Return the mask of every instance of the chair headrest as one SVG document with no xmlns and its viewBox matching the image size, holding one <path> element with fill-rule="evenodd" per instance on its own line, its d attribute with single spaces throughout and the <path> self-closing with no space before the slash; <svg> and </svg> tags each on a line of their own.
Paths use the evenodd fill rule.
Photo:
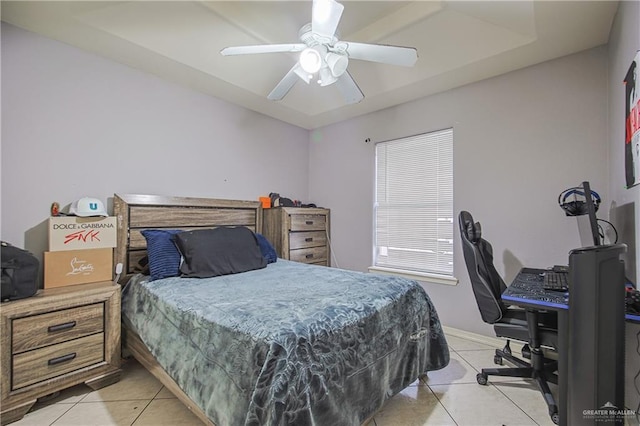
<svg viewBox="0 0 640 426">
<path fill-rule="evenodd" d="M 462 210 L 459 217 L 460 221 L 460 228 L 464 235 L 471 243 L 475 243 L 479 242 L 482 236 L 481 225 L 479 222 L 474 222 L 472 215 L 468 212 Z"/>
<path fill-rule="evenodd" d="M 481 226 L 482 225 L 478 222 L 474 223 L 469 223 L 467 226 L 466 232 L 467 236 L 472 243 L 476 243 L 480 241 L 482 236 Z"/>
</svg>

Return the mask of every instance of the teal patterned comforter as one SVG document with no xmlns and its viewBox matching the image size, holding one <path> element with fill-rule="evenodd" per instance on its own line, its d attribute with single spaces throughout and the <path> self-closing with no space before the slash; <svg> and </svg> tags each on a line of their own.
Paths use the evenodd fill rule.
<svg viewBox="0 0 640 426">
<path fill-rule="evenodd" d="M 359 425 L 381 407 L 385 401 L 416 380 L 420 374 L 446 366 L 449 360 L 449 352 L 436 311 L 426 293 L 418 283 L 403 278 L 362 273 L 279 260 L 263 269 L 208 279 L 169 278 L 149 282 L 144 275 L 134 276 L 123 292 L 122 308 L 125 325 L 137 333 L 163 368 L 216 425 Z"/>
</svg>

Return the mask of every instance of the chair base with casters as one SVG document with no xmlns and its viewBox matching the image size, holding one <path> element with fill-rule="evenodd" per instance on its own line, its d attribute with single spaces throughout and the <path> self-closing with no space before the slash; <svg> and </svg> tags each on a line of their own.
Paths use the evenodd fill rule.
<svg viewBox="0 0 640 426">
<path fill-rule="evenodd" d="M 547 405 L 550 418 L 554 424 L 559 424 L 559 419 L 558 408 L 555 399 L 552 394 L 548 383 L 558 385 L 558 376 L 555 374 L 558 368 L 558 362 L 545 357 L 543 349 L 537 345 L 532 348 L 529 343 L 525 344 L 522 349 L 522 356 L 530 362 L 525 361 L 513 355 L 510 345 L 510 340 L 507 340 L 503 349 L 496 349 L 494 357 L 494 363 L 498 365 L 504 365 L 505 360 L 515 366 L 513 367 L 495 368 L 484 368 L 476 377 L 478 384 L 483 385 L 488 385 L 489 376 L 518 377 L 531 379 L 535 381 Z M 526 315 L 536 324 L 535 328 L 539 328 L 538 317 L 538 312 L 534 311 L 527 311 Z M 497 327 L 496 334 L 500 337 L 499 327 Z"/>
<path fill-rule="evenodd" d="M 497 349 L 494 358 L 496 364 L 503 365 L 503 358 L 517 367 L 495 368 L 484 368 L 476 375 L 477 382 L 481 385 L 488 385 L 488 376 L 503 376 L 529 378 L 535 380 L 544 399 L 547 404 L 549 415 L 554 424 L 559 424 L 559 419 L 558 408 L 548 384 L 550 382 L 557 385 L 558 381 L 558 376 L 554 373 L 557 369 L 557 362 L 552 360 L 545 362 L 543 354 L 536 355 L 530 351 L 528 355 L 534 358 L 533 363 L 536 357 L 541 357 L 544 363 L 544 367 L 540 371 L 534 368 L 528 363 L 512 355 L 509 345 L 509 340 L 503 350 Z M 528 345 L 523 346 L 523 357 L 527 358 L 526 351 L 530 350 Z"/>
</svg>

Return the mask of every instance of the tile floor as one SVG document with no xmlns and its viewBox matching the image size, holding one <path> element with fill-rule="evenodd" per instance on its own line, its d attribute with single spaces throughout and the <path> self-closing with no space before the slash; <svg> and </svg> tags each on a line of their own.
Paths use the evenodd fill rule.
<svg viewBox="0 0 640 426">
<path fill-rule="evenodd" d="M 547 414 L 546 406 L 536 387 L 527 380 L 509 378 L 496 378 L 486 386 L 477 385 L 476 374 L 483 367 L 493 367 L 494 346 L 483 344 L 447 334 L 452 359 L 446 368 L 429 373 L 427 378 L 416 382 L 394 397 L 378 412 L 368 426 L 436 425 L 553 425 Z M 39 401 L 25 417 L 12 425 L 16 426 L 37 425 L 81 425 L 155 426 L 166 425 L 202 425 L 200 421 L 158 381 L 134 360 L 130 359 L 123 363 L 122 381 L 94 392 L 82 384 L 64 391 L 57 397 L 48 401 Z"/>
</svg>

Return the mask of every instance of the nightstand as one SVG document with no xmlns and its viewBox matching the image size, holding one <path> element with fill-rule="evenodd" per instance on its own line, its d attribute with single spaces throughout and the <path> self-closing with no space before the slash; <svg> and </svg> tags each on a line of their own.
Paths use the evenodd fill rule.
<svg viewBox="0 0 640 426">
<path fill-rule="evenodd" d="M 41 290 L 30 298 L 0 304 L 0 329 L 2 345 L 0 349 L 1 383 L 1 425 L 21 419 L 40 397 L 83 382 L 95 390 L 116 382 L 120 379 L 120 286 L 109 281 Z"/>
<path fill-rule="evenodd" d="M 330 266 L 330 248 L 329 244 L 330 226 L 330 209 L 318 208 L 277 207 L 263 210 L 263 234 L 274 246 L 278 256 L 284 259 L 305 263 Z"/>
</svg>

